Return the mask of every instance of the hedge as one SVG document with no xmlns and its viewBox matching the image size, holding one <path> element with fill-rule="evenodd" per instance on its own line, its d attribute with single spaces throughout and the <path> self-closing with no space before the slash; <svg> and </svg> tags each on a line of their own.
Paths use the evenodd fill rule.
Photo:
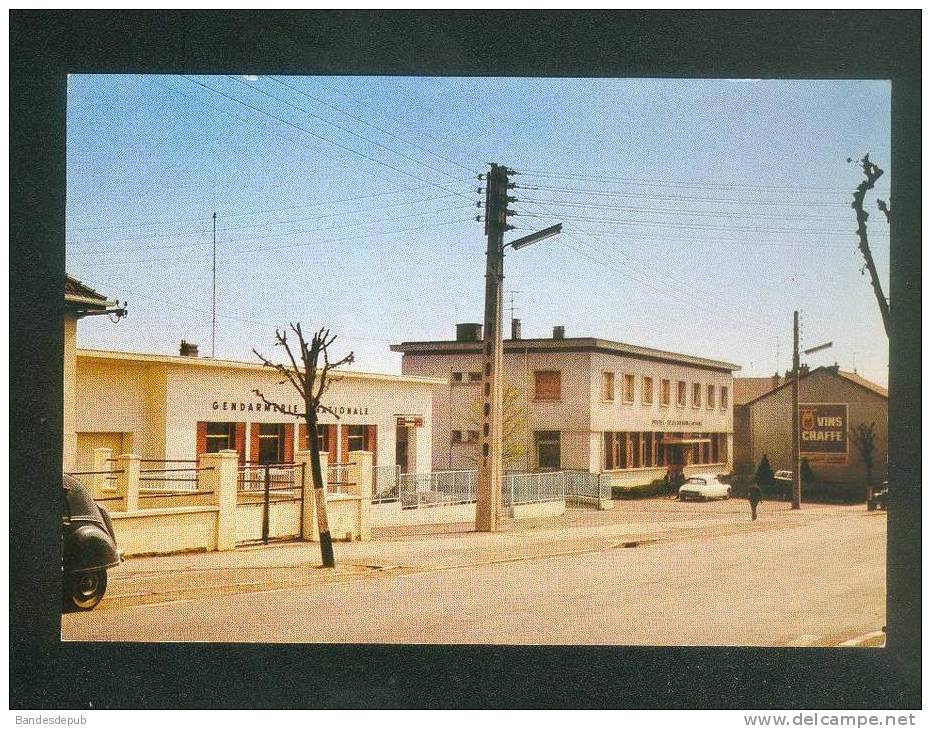
<svg viewBox="0 0 931 729">
<path fill-rule="evenodd" d="M 628 486 L 624 485 L 618 486 L 612 486 L 611 493 L 612 499 L 629 499 L 644 498 L 658 495 L 666 492 L 665 479 L 657 479 L 648 484 L 644 484 Z"/>
</svg>

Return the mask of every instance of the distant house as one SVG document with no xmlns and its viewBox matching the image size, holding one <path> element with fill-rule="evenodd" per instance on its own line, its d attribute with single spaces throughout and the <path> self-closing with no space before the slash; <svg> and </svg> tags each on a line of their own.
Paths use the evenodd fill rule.
<svg viewBox="0 0 931 729">
<path fill-rule="evenodd" d="M 802 367 L 799 388 L 800 445 L 801 456 L 807 458 L 817 479 L 826 482 L 861 483 L 865 481 L 865 471 L 861 457 L 849 436 L 849 430 L 861 423 L 875 422 L 876 442 L 873 476 L 875 483 L 886 478 L 888 425 L 888 394 L 886 389 L 854 372 L 842 371 L 835 365 L 811 370 Z M 792 385 L 790 374 L 762 378 L 734 378 L 734 464 L 738 471 L 752 471 L 765 454 L 774 470 L 791 469 Z"/>
<path fill-rule="evenodd" d="M 76 337 L 78 320 L 86 316 L 105 314 L 115 314 L 120 316 L 126 311 L 119 308 L 118 302 L 110 299 L 77 279 L 66 274 L 64 284 L 64 364 L 63 387 L 63 423 L 64 427 L 63 460 L 64 471 L 75 470 L 77 445 L 75 429 Z"/>
</svg>

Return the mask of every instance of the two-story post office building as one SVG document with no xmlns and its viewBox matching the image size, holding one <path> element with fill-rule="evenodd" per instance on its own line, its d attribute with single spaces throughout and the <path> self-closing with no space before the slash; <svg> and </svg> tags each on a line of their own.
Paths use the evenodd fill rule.
<svg viewBox="0 0 931 729">
<path fill-rule="evenodd" d="M 594 472 L 613 472 L 627 482 L 650 481 L 665 474 L 668 465 L 706 465 L 709 470 L 724 471 L 731 468 L 733 443 L 732 376 L 739 366 L 725 362 L 589 337 L 565 337 L 563 327 L 554 327 L 552 338 L 521 339 L 519 320 L 513 320 L 511 338 L 504 341 L 504 374 L 505 468 L 525 470 L 576 469 Z M 404 375 L 446 379 L 448 384 L 433 388 L 433 470 L 476 468 L 481 392 L 481 324 L 458 324 L 456 340 L 405 342 L 393 345 L 391 350 L 403 353 L 402 368 Z"/>
</svg>

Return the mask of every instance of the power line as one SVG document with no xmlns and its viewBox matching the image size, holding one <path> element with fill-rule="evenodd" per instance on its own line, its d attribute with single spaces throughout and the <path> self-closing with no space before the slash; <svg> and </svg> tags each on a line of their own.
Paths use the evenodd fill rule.
<svg viewBox="0 0 931 729">
<path fill-rule="evenodd" d="M 628 225 L 636 227 L 653 227 L 681 229 L 715 230 L 737 232 L 815 235 L 840 236 L 854 235 L 835 231 L 831 231 L 796 229 L 774 229 L 737 226 L 718 226 L 696 223 L 665 223 L 653 221 L 637 220 L 615 220 L 583 216 L 559 215 L 559 219 L 617 225 Z M 557 216 L 516 212 L 517 216 L 546 219 Z M 816 247 L 847 247 L 842 244 L 821 244 Z M 756 246 L 756 241 L 748 244 Z"/>
<path fill-rule="evenodd" d="M 185 76 L 184 78 L 193 83 L 232 101 L 301 131 L 315 138 L 382 166 L 404 175 L 439 188 L 449 193 L 451 191 L 443 186 L 443 183 L 432 182 L 395 166 L 335 141 L 269 112 L 265 111 L 229 94 L 223 92 L 196 80 Z M 463 195 L 467 199 L 473 199 Z"/>
<path fill-rule="evenodd" d="M 290 219 L 281 221 L 271 221 L 224 227 L 223 231 L 263 228 L 279 225 L 286 225 L 348 215 L 348 212 L 341 211 L 322 215 Z M 69 244 L 76 243 L 97 243 L 120 242 L 147 239 L 156 239 L 177 237 L 189 235 L 197 235 L 197 230 L 180 232 L 164 233 L 125 237 L 75 241 L 69 241 Z M 452 197 L 452 193 L 421 200 L 400 202 L 351 212 L 369 212 L 434 201 Z M 72 255 L 86 255 L 111 252 L 113 251 L 81 251 Z M 190 244 L 161 246 L 160 248 L 165 249 L 184 247 Z M 448 208 L 438 212 L 463 209 L 463 205 L 457 208 Z M 157 249 L 147 246 L 147 250 Z"/>
<path fill-rule="evenodd" d="M 759 185 L 731 182 L 708 182 L 684 181 L 665 179 L 634 178 L 618 176 L 564 172 L 549 172 L 520 169 L 518 174 L 534 177 L 590 181 L 603 182 L 617 182 L 642 186 L 673 187 L 699 189 L 722 188 L 744 189 L 754 191 L 826 192 L 838 192 L 852 194 L 852 190 L 836 187 L 818 187 L 797 185 L 789 186 L 777 186 Z"/>
<path fill-rule="evenodd" d="M 570 193 L 585 195 L 640 199 L 694 201 L 700 202 L 731 203 L 743 205 L 762 205 L 800 207 L 822 206 L 831 207 L 850 207 L 848 203 L 825 201 L 813 201 L 809 200 L 799 201 L 752 200 L 744 199 L 705 197 L 624 192 L 548 186 L 517 184 L 516 189 Z"/>
<path fill-rule="evenodd" d="M 306 97 L 357 121 L 396 140 L 414 147 L 445 161 L 461 169 L 474 175 L 476 171 L 451 159 L 433 151 L 423 146 L 388 131 L 336 106 L 311 95 L 304 91 L 273 76 L 268 76 L 272 81 L 291 89 Z"/>
<path fill-rule="evenodd" d="M 460 223 L 473 223 L 475 218 L 466 218 L 427 225 L 420 225 L 414 227 L 368 233 L 357 233 L 349 236 L 277 246 L 271 246 L 249 249 L 235 249 L 224 251 L 224 256 L 240 255 L 268 251 L 288 250 L 294 248 L 315 246 L 351 240 L 360 240 L 368 238 L 443 227 Z M 175 261 L 176 259 L 167 257 L 149 259 L 96 263 L 92 265 L 99 267 L 130 265 L 137 265 L 156 262 Z M 195 258 L 206 258 L 211 254 L 205 254 Z M 284 235 L 278 235 L 270 237 L 284 237 Z M 286 234 L 287 235 L 299 235 L 299 233 Z M 236 240 L 255 240 L 255 238 Z"/>
<path fill-rule="evenodd" d="M 425 190 L 434 187 L 433 183 L 428 184 L 333 200 L 328 200 L 291 206 L 227 213 L 220 217 L 225 219 L 265 214 L 269 213 L 284 212 L 321 206 L 339 204 L 374 198 Z M 70 230 L 105 230 L 166 225 L 191 222 L 201 222 L 203 217 L 195 218 L 181 218 L 169 220 L 140 222 L 106 226 L 69 226 Z M 454 182 L 466 182 L 471 181 L 472 177 L 453 181 Z M 83 240 L 68 241 L 72 243 L 92 242 Z"/>
</svg>

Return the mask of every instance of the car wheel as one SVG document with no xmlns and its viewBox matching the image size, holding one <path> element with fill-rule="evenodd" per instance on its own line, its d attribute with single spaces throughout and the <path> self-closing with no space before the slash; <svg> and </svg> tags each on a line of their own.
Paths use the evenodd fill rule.
<svg viewBox="0 0 931 729">
<path fill-rule="evenodd" d="M 64 587 L 64 608 L 66 612 L 79 611 L 88 611 L 97 606 L 103 597 L 107 586 L 107 574 L 105 569 L 94 572 L 84 573 L 70 575 L 66 577 Z"/>
</svg>

